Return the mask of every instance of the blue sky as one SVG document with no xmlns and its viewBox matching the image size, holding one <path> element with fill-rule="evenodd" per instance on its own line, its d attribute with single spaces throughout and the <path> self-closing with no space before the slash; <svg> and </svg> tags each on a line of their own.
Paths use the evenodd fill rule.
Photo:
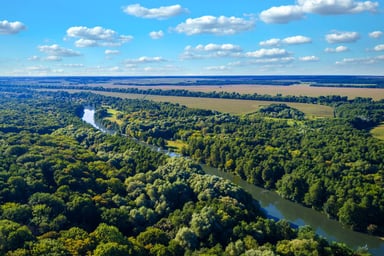
<svg viewBox="0 0 384 256">
<path fill-rule="evenodd" d="M 36 75 L 40 76 L 93 75 L 139 76 L 144 75 L 237 75 L 338 74 L 384 75 L 384 1 L 332 0 L 253 0 L 229 1 L 210 0 L 176 1 L 142 1 L 38 0 L 12 0 L 1 4 L 0 13 L 0 76 L 23 76 Z"/>
</svg>

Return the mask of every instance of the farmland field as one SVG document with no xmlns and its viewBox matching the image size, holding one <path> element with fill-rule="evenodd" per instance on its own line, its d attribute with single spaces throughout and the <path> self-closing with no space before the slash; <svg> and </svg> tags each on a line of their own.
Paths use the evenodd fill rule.
<svg viewBox="0 0 384 256">
<path fill-rule="evenodd" d="M 186 86 L 170 85 L 154 86 L 146 85 L 142 86 L 120 85 L 108 85 L 104 84 L 103 86 L 108 88 L 127 88 L 150 89 L 165 89 L 163 90 L 180 89 L 195 91 L 210 92 L 215 91 L 236 92 L 242 94 L 253 94 L 255 93 L 263 95 L 265 94 L 272 95 L 280 94 L 284 96 L 290 95 L 295 96 L 311 96 L 316 97 L 320 96 L 335 95 L 346 96 L 350 99 L 358 97 L 371 98 L 375 100 L 379 100 L 384 99 L 384 89 L 378 88 L 359 88 L 325 87 L 320 87 L 310 86 L 307 84 L 300 84 L 288 86 L 264 85 L 251 85 L 247 84 L 243 85 L 196 85 Z"/>
<path fill-rule="evenodd" d="M 95 93 L 110 96 L 134 99 L 143 99 L 143 98 L 156 101 L 163 102 L 179 103 L 179 104 L 194 108 L 210 109 L 233 114 L 243 114 L 257 111 L 260 107 L 276 103 L 282 103 L 280 102 L 267 101 L 245 100 L 228 99 L 206 98 L 187 97 L 167 96 L 144 95 L 136 94 L 131 94 L 108 92 L 95 91 Z M 333 117 L 333 110 L 331 107 L 317 104 L 293 103 L 285 103 L 288 105 L 305 113 L 307 117 Z"/>
</svg>

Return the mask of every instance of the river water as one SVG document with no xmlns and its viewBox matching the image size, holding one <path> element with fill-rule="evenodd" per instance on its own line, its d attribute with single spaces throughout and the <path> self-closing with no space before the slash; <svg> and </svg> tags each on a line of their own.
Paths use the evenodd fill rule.
<svg viewBox="0 0 384 256">
<path fill-rule="evenodd" d="M 361 233 L 355 232 L 342 226 L 340 223 L 334 220 L 330 220 L 327 216 L 319 212 L 282 198 L 275 192 L 264 189 L 251 184 L 234 175 L 220 171 L 218 169 L 203 165 L 202 166 L 203 170 L 208 174 L 219 176 L 229 180 L 240 186 L 253 196 L 254 199 L 258 201 L 268 216 L 275 219 L 285 219 L 297 226 L 310 225 L 316 232 L 318 234 L 332 241 L 342 242 L 353 248 L 363 247 L 366 246 L 373 255 L 384 255 L 384 241 L 378 238 Z M 108 132 L 95 122 L 94 117 L 95 110 L 86 107 L 82 119 L 96 128 L 104 132 Z"/>
</svg>

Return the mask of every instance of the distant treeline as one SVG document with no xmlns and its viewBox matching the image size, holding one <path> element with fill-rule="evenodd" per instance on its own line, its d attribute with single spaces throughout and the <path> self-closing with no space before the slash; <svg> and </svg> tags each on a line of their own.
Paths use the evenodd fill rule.
<svg viewBox="0 0 384 256">
<path fill-rule="evenodd" d="M 359 97 L 349 100 L 347 96 L 333 95 L 315 97 L 307 96 L 284 95 L 278 94 L 274 95 L 260 94 L 255 93 L 253 94 L 241 94 L 236 92 L 214 91 L 210 92 L 192 91 L 185 89 L 172 89 L 168 90 L 158 89 L 120 88 L 108 88 L 100 86 L 96 87 L 73 85 L 64 86 L 56 85 L 41 84 L 37 85 L 12 85 L 15 90 L 18 88 L 41 89 L 87 90 L 108 92 L 121 93 L 136 94 L 151 95 L 168 96 L 189 97 L 212 98 L 232 99 L 253 100 L 288 102 L 320 104 L 329 105 L 341 103 L 354 102 L 371 102 L 372 98 L 363 98 Z M 5 86 L 9 90 L 10 85 L 5 85 L 0 83 L 0 89 Z"/>
<path fill-rule="evenodd" d="M 250 75 L 248 76 L 130 76 L 114 77 L 104 76 L 80 76 L 58 77 L 19 77 L 15 78 L 9 77 L 0 77 L 0 82 L 9 82 L 16 81 L 31 82 L 39 84 L 56 83 L 65 83 L 73 85 L 96 83 L 112 83 L 120 85 L 141 85 L 145 86 L 168 85 L 222 85 L 245 84 L 262 84 L 288 86 L 293 84 L 302 83 L 309 83 L 315 86 L 360 86 L 364 87 L 369 86 L 384 87 L 384 77 L 380 76 L 336 75 L 322 75 L 318 76 L 310 75 L 287 75 L 283 76 L 279 75 L 255 76 Z"/>
<path fill-rule="evenodd" d="M 312 87 L 328 87 L 345 88 L 384 88 L 384 84 L 383 83 L 379 84 L 338 84 L 320 83 L 314 83 L 309 85 Z"/>
<path fill-rule="evenodd" d="M 207 85 L 205 86 L 216 85 L 218 86 L 223 85 L 229 85 L 260 84 L 264 84 L 282 86 L 288 86 L 300 83 L 300 81 L 296 80 L 280 80 L 258 79 L 234 79 L 236 80 L 230 79 L 204 79 L 200 80 L 186 81 L 182 81 L 175 83 L 171 83 L 172 85 L 179 86 L 192 86 Z M 115 82 L 114 85 L 149 86 L 159 86 L 170 85 L 170 82 L 159 82 L 153 83 L 147 84 L 149 83 L 127 82 Z"/>
</svg>

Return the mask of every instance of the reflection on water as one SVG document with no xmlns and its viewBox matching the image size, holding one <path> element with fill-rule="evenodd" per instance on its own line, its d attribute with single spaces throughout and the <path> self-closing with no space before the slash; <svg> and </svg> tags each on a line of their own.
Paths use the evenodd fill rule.
<svg viewBox="0 0 384 256">
<path fill-rule="evenodd" d="M 99 124 L 95 121 L 94 114 L 95 116 L 95 110 L 91 108 L 86 108 L 84 109 L 84 113 L 82 119 L 82 120 L 90 124 L 97 129 L 105 133 L 113 134 L 113 131 L 108 130 L 104 128 Z"/>
<path fill-rule="evenodd" d="M 384 255 L 384 241 L 381 240 L 375 237 L 353 231 L 343 227 L 338 221 L 328 219 L 325 215 L 312 209 L 304 207 L 296 203 L 283 199 L 275 192 L 266 190 L 248 183 L 237 176 L 222 172 L 217 169 L 202 165 L 204 171 L 208 174 L 214 175 L 228 179 L 240 186 L 253 196 L 253 198 L 257 200 L 268 216 L 275 219 L 285 219 L 297 226 L 309 225 L 320 235 L 331 241 L 335 241 L 342 242 L 355 249 L 363 246 L 367 246 L 373 255 Z M 90 124 L 101 131 L 111 133 L 110 131 L 107 131 L 101 127 L 95 122 L 94 117 L 95 109 L 85 108 L 82 120 Z M 155 150 L 161 151 L 171 156 L 180 156 L 178 154 L 160 149 L 156 147 L 151 147 Z"/>
<path fill-rule="evenodd" d="M 248 183 L 237 176 L 222 172 L 217 169 L 202 165 L 205 172 L 209 174 L 219 176 L 230 180 L 243 188 L 252 195 L 254 199 L 258 200 L 260 205 L 265 211 L 268 216 L 278 219 L 285 219 L 297 226 L 309 225 L 320 235 L 331 241 L 335 241 L 342 242 L 355 249 L 359 247 L 367 246 L 370 252 L 375 255 L 384 255 L 384 241 L 381 240 L 375 237 L 353 231 L 344 227 L 337 221 L 328 219 L 324 214 L 309 208 L 304 207 L 296 203 L 283 199 L 275 192 L 266 190 Z"/>
</svg>

